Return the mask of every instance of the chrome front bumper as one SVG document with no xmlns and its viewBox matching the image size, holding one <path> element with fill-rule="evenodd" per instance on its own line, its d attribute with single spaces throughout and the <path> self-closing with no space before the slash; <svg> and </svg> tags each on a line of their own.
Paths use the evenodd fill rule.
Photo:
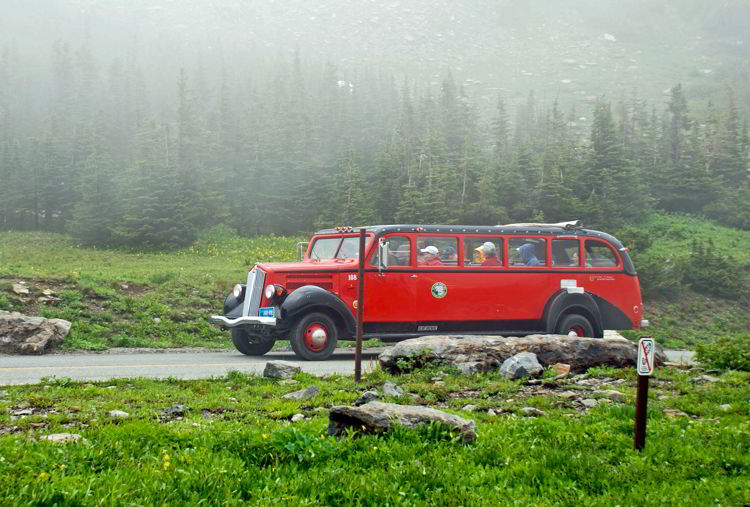
<svg viewBox="0 0 750 507">
<path fill-rule="evenodd" d="M 228 319 L 227 317 L 219 315 L 214 315 L 210 317 L 211 323 L 228 328 L 232 328 L 249 324 L 269 326 L 276 327 L 277 319 L 273 317 L 268 317 L 250 316 L 240 317 L 233 319 Z"/>
</svg>

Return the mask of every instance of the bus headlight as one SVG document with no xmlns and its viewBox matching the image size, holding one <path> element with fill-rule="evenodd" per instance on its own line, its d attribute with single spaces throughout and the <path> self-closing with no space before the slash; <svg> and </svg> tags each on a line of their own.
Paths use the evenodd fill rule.
<svg viewBox="0 0 750 507">
<path fill-rule="evenodd" d="M 264 294 L 267 299 L 280 298 L 286 294 L 286 290 L 283 286 L 274 284 L 269 284 L 265 289 Z"/>
<path fill-rule="evenodd" d="M 241 284 L 237 284 L 233 287 L 232 294 L 235 298 L 239 298 L 243 292 L 243 289 Z"/>
</svg>

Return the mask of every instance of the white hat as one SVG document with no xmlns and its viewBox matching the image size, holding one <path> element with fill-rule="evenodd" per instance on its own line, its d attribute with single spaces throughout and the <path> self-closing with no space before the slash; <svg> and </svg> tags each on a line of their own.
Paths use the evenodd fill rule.
<svg viewBox="0 0 750 507">
<path fill-rule="evenodd" d="M 422 253 L 428 253 L 433 255 L 437 255 L 440 251 L 434 246 L 430 245 L 419 251 Z"/>
<path fill-rule="evenodd" d="M 495 246 L 493 242 L 487 241 L 482 246 L 485 250 L 486 252 L 490 252 L 495 251 Z"/>
</svg>

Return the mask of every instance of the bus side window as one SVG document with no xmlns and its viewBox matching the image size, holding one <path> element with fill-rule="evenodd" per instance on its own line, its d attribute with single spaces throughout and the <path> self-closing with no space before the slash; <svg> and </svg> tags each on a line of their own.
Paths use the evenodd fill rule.
<svg viewBox="0 0 750 507">
<path fill-rule="evenodd" d="M 553 239 L 551 243 L 552 261 L 552 266 L 580 266 L 580 251 L 579 241 L 576 239 Z"/>
<path fill-rule="evenodd" d="M 613 248 L 608 244 L 602 241 L 596 240 L 585 240 L 585 261 L 587 267 L 616 267 L 618 264 L 618 258 Z"/>
<path fill-rule="evenodd" d="M 546 266 L 546 239 L 540 238 L 520 238 L 518 237 L 509 239 L 509 254 L 512 266 Z"/>
<path fill-rule="evenodd" d="M 382 239 L 388 242 L 388 267 L 401 266 L 406 266 L 410 265 L 411 259 L 411 248 L 409 238 L 405 236 L 389 236 Z M 370 263 L 371 266 L 378 266 L 378 251 L 376 248 Z"/>
<path fill-rule="evenodd" d="M 500 267 L 504 266 L 504 243 L 502 238 L 474 237 L 467 237 L 464 241 L 464 266 L 471 267 Z"/>
</svg>

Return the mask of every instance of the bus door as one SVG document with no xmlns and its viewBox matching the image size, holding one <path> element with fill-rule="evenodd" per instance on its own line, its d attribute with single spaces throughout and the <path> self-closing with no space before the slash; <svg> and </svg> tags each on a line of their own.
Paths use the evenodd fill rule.
<svg viewBox="0 0 750 507">
<path fill-rule="evenodd" d="M 413 333 L 416 329 L 416 303 L 415 299 L 416 285 L 416 276 L 413 271 L 414 253 L 413 241 L 408 236 L 392 235 L 381 238 L 388 243 L 388 268 L 379 271 L 378 249 L 376 244 L 367 267 L 365 278 L 366 303 L 364 307 L 364 328 L 366 333 L 381 333 L 386 334 Z"/>
</svg>

